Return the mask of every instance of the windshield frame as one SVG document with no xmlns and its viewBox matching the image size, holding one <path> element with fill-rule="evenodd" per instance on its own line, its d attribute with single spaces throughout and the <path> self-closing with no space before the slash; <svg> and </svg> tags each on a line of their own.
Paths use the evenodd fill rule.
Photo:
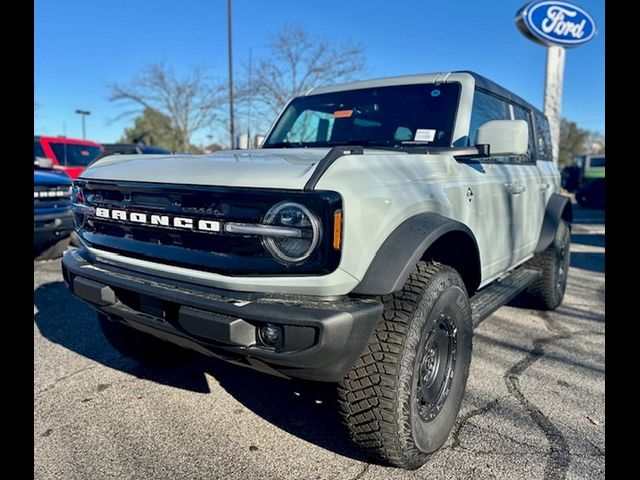
<svg viewBox="0 0 640 480">
<path fill-rule="evenodd" d="M 294 97 L 287 103 L 271 126 L 268 133 L 263 142 L 261 148 L 271 149 L 276 148 L 329 148 L 345 146 L 360 146 L 369 148 L 398 150 L 413 149 L 417 147 L 437 149 L 446 148 L 453 148 L 455 141 L 454 137 L 457 127 L 461 101 L 464 87 L 460 81 L 442 82 L 421 82 L 392 85 L 385 85 L 345 90 L 338 90 L 315 94 L 305 95 Z M 292 107 L 296 102 L 314 97 L 366 90 L 375 90 L 399 87 L 442 86 L 456 86 L 455 99 L 451 120 L 446 130 L 448 142 L 426 142 L 411 140 L 366 140 L 332 141 L 296 142 L 283 141 L 279 142 L 271 142 L 279 126 Z M 291 128 L 302 113 L 301 111 L 289 128 Z"/>
</svg>

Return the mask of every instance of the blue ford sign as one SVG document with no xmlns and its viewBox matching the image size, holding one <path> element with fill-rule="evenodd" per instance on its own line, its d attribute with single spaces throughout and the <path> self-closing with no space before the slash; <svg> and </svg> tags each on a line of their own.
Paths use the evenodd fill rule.
<svg viewBox="0 0 640 480">
<path fill-rule="evenodd" d="M 526 36 L 537 43 L 567 47 L 574 47 L 585 43 L 592 39 L 596 32 L 595 22 L 587 12 L 578 6 L 562 1 L 545 0 L 527 4 L 518 11 L 516 18 L 516 23 L 520 31 Z"/>
</svg>

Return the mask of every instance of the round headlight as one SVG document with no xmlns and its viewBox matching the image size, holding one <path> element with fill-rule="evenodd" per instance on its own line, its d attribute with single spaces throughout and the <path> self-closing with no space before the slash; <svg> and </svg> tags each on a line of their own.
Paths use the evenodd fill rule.
<svg viewBox="0 0 640 480">
<path fill-rule="evenodd" d="M 263 223 L 279 227 L 287 227 L 300 232 L 300 236 L 263 236 L 263 243 L 265 247 L 277 260 L 289 263 L 298 263 L 306 259 L 313 251 L 320 241 L 321 231 L 320 223 L 316 216 L 305 206 L 292 202 L 282 202 L 272 207 L 264 217 Z"/>
</svg>

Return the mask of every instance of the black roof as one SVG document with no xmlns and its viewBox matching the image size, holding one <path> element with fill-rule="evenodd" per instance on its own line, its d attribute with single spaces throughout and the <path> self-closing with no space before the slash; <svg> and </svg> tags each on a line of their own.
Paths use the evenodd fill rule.
<svg viewBox="0 0 640 480">
<path fill-rule="evenodd" d="M 537 113 L 544 115 L 542 111 L 512 92 L 491 80 L 481 75 L 471 71 L 458 71 L 454 73 L 467 73 L 473 76 L 475 80 L 476 86 L 480 88 L 496 94 L 514 103 L 516 103 L 526 107 Z"/>
</svg>

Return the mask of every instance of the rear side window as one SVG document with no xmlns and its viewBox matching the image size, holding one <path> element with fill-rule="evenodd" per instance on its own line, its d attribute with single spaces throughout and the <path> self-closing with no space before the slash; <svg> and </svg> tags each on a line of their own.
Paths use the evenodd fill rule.
<svg viewBox="0 0 640 480">
<path fill-rule="evenodd" d="M 61 165 L 72 166 L 86 166 L 102 151 L 99 147 L 61 143 L 57 143 L 51 142 L 50 145 L 58 161 Z"/>
<path fill-rule="evenodd" d="M 536 137 L 537 159 L 544 161 L 553 161 L 552 152 L 552 145 L 549 124 L 546 116 L 537 112 L 535 113 L 536 133 Z"/>
<path fill-rule="evenodd" d="M 592 157 L 589 162 L 590 164 L 589 166 L 592 168 L 605 167 L 605 157 Z"/>
<path fill-rule="evenodd" d="M 46 157 L 45 153 L 41 144 L 40 141 L 34 141 L 34 158 L 37 157 L 42 157 L 42 158 Z"/>
</svg>

